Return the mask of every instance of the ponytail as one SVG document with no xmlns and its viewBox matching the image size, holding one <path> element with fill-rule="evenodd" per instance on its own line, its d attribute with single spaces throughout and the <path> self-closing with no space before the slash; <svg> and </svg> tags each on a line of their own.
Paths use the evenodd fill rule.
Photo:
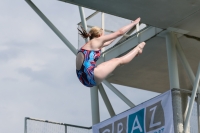
<svg viewBox="0 0 200 133">
<path fill-rule="evenodd" d="M 83 29 L 83 27 L 81 26 L 81 29 L 76 28 L 78 29 L 79 33 L 83 38 L 85 38 L 85 39 L 89 37 L 92 36 L 89 33 L 87 33 L 87 31 Z M 81 29 L 82 29 L 82 30 Z"/>
</svg>

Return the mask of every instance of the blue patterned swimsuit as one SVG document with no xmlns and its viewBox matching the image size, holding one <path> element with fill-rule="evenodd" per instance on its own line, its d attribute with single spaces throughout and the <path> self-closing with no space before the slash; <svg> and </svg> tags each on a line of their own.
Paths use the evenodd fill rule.
<svg viewBox="0 0 200 133">
<path fill-rule="evenodd" d="M 77 53 L 82 52 L 84 56 L 84 59 L 81 67 L 80 70 L 76 70 L 77 76 L 82 84 L 88 87 L 92 87 L 97 85 L 94 78 L 94 69 L 96 66 L 96 62 L 99 58 L 101 54 L 101 50 L 96 51 L 92 50 L 86 50 L 81 48 Z"/>
</svg>

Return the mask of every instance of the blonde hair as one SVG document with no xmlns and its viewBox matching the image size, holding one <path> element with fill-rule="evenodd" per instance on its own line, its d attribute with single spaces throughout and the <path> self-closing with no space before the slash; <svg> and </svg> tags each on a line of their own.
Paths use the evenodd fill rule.
<svg viewBox="0 0 200 133">
<path fill-rule="evenodd" d="M 96 37 L 98 37 L 103 33 L 103 29 L 96 26 L 94 27 L 92 27 L 89 32 L 88 34 L 86 31 L 82 28 L 84 27 L 81 27 L 82 31 L 79 29 L 78 29 L 80 33 L 79 34 L 84 38 L 88 38 L 89 36 L 90 40 L 91 40 Z"/>
</svg>

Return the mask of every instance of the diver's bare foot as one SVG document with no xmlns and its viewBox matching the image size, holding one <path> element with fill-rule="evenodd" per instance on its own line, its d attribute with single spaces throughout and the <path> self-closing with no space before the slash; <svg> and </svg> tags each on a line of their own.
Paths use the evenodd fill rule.
<svg viewBox="0 0 200 133">
<path fill-rule="evenodd" d="M 139 44 L 138 44 L 137 48 L 138 46 L 138 54 L 141 54 L 143 50 L 143 49 L 146 44 L 147 43 L 143 42 Z"/>
<path fill-rule="evenodd" d="M 138 24 L 140 22 L 141 18 L 140 17 L 138 18 L 134 21 L 132 21 L 136 24 Z"/>
</svg>

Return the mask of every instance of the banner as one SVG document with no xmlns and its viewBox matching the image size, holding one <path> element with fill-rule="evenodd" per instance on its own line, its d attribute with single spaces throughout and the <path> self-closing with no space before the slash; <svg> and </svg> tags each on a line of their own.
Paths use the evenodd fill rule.
<svg viewBox="0 0 200 133">
<path fill-rule="evenodd" d="M 93 131 L 93 133 L 174 133 L 173 114 L 172 105 L 171 90 L 170 90 L 158 96 L 139 105 L 129 110 L 115 116 L 102 122 L 97 124 L 92 127 Z"/>
</svg>

